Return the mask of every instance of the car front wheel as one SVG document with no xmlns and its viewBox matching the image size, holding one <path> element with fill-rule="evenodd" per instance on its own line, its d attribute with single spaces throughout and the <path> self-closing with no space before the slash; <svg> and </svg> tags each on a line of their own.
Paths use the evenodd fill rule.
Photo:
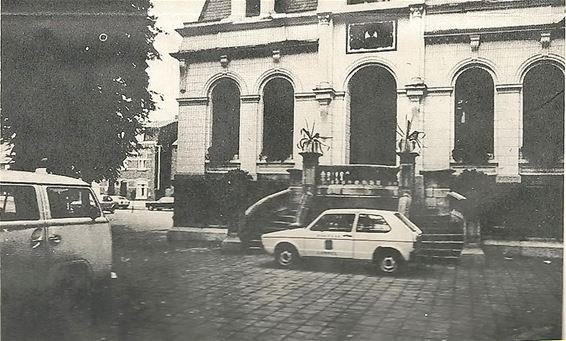
<svg viewBox="0 0 566 341">
<path fill-rule="evenodd" d="M 397 251 L 391 250 L 387 250 L 380 252 L 377 256 L 375 260 L 379 271 L 385 274 L 393 274 L 397 273 L 401 271 L 404 265 L 404 261 Z"/>
<path fill-rule="evenodd" d="M 278 266 L 284 268 L 292 268 L 299 264 L 299 255 L 297 251 L 293 246 L 289 245 L 283 245 L 278 247 L 277 248 L 275 254 L 275 260 Z"/>
</svg>

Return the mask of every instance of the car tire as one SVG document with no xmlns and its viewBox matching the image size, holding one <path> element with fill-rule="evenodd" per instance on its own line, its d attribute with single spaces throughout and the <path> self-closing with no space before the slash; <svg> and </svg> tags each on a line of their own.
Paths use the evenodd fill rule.
<svg viewBox="0 0 566 341">
<path fill-rule="evenodd" d="M 375 262 L 379 271 L 384 274 L 391 275 L 396 274 L 400 272 L 404 269 L 404 260 L 400 254 L 395 250 L 389 249 L 379 251 L 375 257 Z"/>
<path fill-rule="evenodd" d="M 295 247 L 288 244 L 284 244 L 277 247 L 274 254 L 276 263 L 279 267 L 284 268 L 293 268 L 297 266 L 300 261 L 300 257 Z"/>
<path fill-rule="evenodd" d="M 154 209 L 151 205 L 150 207 L 149 205 L 148 210 L 153 211 Z"/>
</svg>

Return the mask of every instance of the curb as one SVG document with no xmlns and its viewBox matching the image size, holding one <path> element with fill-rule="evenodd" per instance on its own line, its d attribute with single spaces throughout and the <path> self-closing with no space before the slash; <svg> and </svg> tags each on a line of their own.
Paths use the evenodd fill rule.
<svg viewBox="0 0 566 341">
<path fill-rule="evenodd" d="M 510 256 L 544 257 L 547 258 L 563 258 L 563 244 L 555 241 L 509 241 L 487 240 L 483 240 L 483 247 L 489 250 L 495 250 L 500 252 L 505 255 Z"/>
<path fill-rule="evenodd" d="M 223 228 L 210 228 L 188 227 L 174 227 L 168 231 L 167 234 L 168 239 L 174 241 L 196 241 L 219 242 L 223 242 L 228 236 L 228 230 Z"/>
</svg>

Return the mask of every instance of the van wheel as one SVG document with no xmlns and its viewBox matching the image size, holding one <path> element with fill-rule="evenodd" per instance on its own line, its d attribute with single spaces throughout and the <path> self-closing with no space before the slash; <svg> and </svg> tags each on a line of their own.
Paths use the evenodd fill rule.
<svg viewBox="0 0 566 341">
<path fill-rule="evenodd" d="M 293 268 L 297 266 L 300 260 L 299 255 L 296 249 L 291 245 L 281 245 L 276 248 L 275 254 L 275 260 L 278 266 L 282 268 Z"/>
<path fill-rule="evenodd" d="M 375 258 L 375 262 L 379 271 L 382 273 L 392 275 L 390 274 L 395 274 L 401 272 L 404 267 L 404 261 L 401 255 L 395 250 L 387 249 L 389 250 L 382 250 L 378 252 Z"/>
</svg>

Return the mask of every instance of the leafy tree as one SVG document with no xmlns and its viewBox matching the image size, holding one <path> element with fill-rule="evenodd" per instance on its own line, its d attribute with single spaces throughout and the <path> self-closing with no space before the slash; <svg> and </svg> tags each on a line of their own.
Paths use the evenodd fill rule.
<svg viewBox="0 0 566 341">
<path fill-rule="evenodd" d="M 87 181 L 116 178 L 127 155 L 135 150 L 137 143 L 136 136 L 143 132 L 143 124 L 154 105 L 148 90 L 147 60 L 160 58 L 152 43 L 157 32 L 154 17 L 148 16 L 151 0 L 56 0 L 40 1 L 2 0 L 2 138 L 14 144 L 14 169 L 30 170 L 45 166 L 49 172 L 79 177 Z"/>
</svg>

